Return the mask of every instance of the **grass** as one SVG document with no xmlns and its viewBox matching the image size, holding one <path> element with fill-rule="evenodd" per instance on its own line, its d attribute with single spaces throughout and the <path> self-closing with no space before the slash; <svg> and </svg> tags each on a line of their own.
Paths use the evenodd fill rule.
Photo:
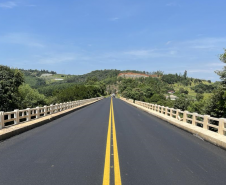
<svg viewBox="0 0 226 185">
<path fill-rule="evenodd" d="M 197 93 L 193 90 L 191 88 L 199 84 L 196 83 L 196 85 L 193 81 L 191 84 L 191 86 L 185 86 L 179 83 L 176 83 L 172 85 L 176 93 L 177 92 L 178 92 L 180 88 L 183 88 L 188 91 L 188 95 L 193 99 L 197 99 L 196 98 Z M 204 99 L 208 99 L 212 94 L 213 93 L 204 93 L 203 96 L 204 94 Z M 203 81 L 203 84 L 209 85 L 213 83 L 206 82 L 208 81 Z"/>
<path fill-rule="evenodd" d="M 55 74 L 51 76 L 41 77 L 41 78 L 45 79 L 47 84 L 50 84 L 57 81 L 54 79 L 63 79 L 64 80 L 74 75 L 69 75 L 59 74 Z"/>
</svg>

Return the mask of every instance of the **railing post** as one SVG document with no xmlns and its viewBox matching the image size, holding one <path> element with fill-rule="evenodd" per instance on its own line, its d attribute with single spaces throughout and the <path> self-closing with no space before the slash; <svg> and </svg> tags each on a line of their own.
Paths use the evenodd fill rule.
<svg viewBox="0 0 226 185">
<path fill-rule="evenodd" d="M 210 115 L 204 115 L 203 125 L 203 129 L 204 129 L 208 130 L 208 126 Z"/>
<path fill-rule="evenodd" d="M 14 119 L 14 124 L 19 124 L 19 109 L 15 109 L 14 111 L 14 115 L 15 121 Z"/>
<path fill-rule="evenodd" d="M 180 120 L 179 117 L 179 113 L 180 109 L 177 109 L 176 112 L 176 119 L 179 120 Z"/>
<path fill-rule="evenodd" d="M 60 113 L 62 110 L 62 103 L 60 103 Z"/>
<path fill-rule="evenodd" d="M 38 107 L 36 107 L 36 118 L 39 118 L 40 116 L 40 108 Z"/>
<path fill-rule="evenodd" d="M 158 111 L 161 115 L 162 111 L 162 107 L 164 106 L 159 105 L 158 107 Z"/>
<path fill-rule="evenodd" d="M 183 111 L 183 122 L 186 122 L 187 124 L 187 115 L 188 111 Z"/>
<path fill-rule="evenodd" d="M 44 116 L 47 116 L 47 106 L 45 104 L 44 109 Z"/>
<path fill-rule="evenodd" d="M 168 107 L 165 107 L 165 115 L 168 116 Z"/>
<path fill-rule="evenodd" d="M 224 118 L 220 118 L 219 120 L 219 124 L 218 133 L 222 135 L 224 135 L 224 125 L 225 119 Z"/>
<path fill-rule="evenodd" d="M 150 110 L 153 110 L 153 104 L 150 103 Z"/>
<path fill-rule="evenodd" d="M 157 109 L 158 113 L 161 113 L 161 107 L 162 106 L 158 105 L 158 111 Z"/>
<path fill-rule="evenodd" d="M 64 102 L 63 105 L 63 110 L 66 110 L 67 108 L 67 103 L 69 102 Z"/>
<path fill-rule="evenodd" d="M 0 113 L 0 129 L 4 128 L 4 112 L 2 110 Z"/>
<path fill-rule="evenodd" d="M 53 114 L 53 104 L 51 104 L 50 107 L 50 114 Z"/>
<path fill-rule="evenodd" d="M 58 104 L 55 104 L 54 107 L 54 113 L 58 112 Z"/>
<path fill-rule="evenodd" d="M 196 117 L 198 114 L 197 113 L 193 113 L 192 116 L 192 125 L 196 126 Z"/>
<path fill-rule="evenodd" d="M 27 121 L 30 121 L 31 119 L 31 113 L 30 108 L 27 108 Z"/>
<path fill-rule="evenodd" d="M 173 108 L 170 108 L 170 117 L 173 117 Z"/>
</svg>

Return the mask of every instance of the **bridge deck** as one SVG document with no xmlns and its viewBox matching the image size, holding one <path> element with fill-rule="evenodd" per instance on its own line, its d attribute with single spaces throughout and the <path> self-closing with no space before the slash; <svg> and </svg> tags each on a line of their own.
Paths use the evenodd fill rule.
<svg viewBox="0 0 226 185">
<path fill-rule="evenodd" d="M 70 114 L 52 122 L 19 135 L 0 143 L 0 185 L 64 185 L 101 185 L 103 182 L 103 176 L 105 163 L 106 145 L 109 121 L 110 97 L 101 101 Z M 114 114 L 121 179 L 122 185 L 161 185 L 165 184 L 170 185 L 192 185 L 225 184 L 226 178 L 225 174 L 226 170 L 226 151 L 202 140 L 194 136 L 144 112 L 118 99 L 113 99 Z M 114 174 L 111 170 L 110 175 L 111 184 L 114 184 Z M 115 168 L 112 157 L 111 156 L 111 169 Z"/>
</svg>

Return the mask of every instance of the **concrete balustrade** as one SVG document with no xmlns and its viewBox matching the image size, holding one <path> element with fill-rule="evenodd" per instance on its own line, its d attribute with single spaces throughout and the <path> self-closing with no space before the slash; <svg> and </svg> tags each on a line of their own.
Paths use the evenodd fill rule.
<svg viewBox="0 0 226 185">
<path fill-rule="evenodd" d="M 40 107 L 33 108 L 29 108 L 21 110 L 16 109 L 13 111 L 9 112 L 5 112 L 1 111 L 0 114 L 0 129 L 2 129 L 9 126 L 16 125 L 20 123 L 26 122 L 53 114 L 59 112 L 69 109 L 79 106 L 89 103 L 99 100 L 103 99 L 105 97 L 96 97 L 98 98 L 94 98 L 88 99 L 75 101 L 63 103 L 52 105 Z"/>
<path fill-rule="evenodd" d="M 180 121 L 183 123 L 188 124 L 202 128 L 206 130 L 210 130 L 211 131 L 216 132 L 221 135 L 226 135 L 226 119 L 224 118 L 215 118 L 208 115 L 202 115 L 195 113 L 191 113 L 187 111 L 181 111 L 180 109 L 176 109 L 162 106 L 154 104 L 144 102 L 140 101 L 133 101 L 132 99 L 128 99 L 121 97 L 121 99 L 122 99 L 129 102 L 133 102 L 138 105 L 146 108 L 163 115 Z"/>
</svg>

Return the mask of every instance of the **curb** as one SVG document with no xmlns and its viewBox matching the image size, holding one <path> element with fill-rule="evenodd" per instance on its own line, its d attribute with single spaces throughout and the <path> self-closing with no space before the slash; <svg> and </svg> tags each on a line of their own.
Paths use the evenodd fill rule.
<svg viewBox="0 0 226 185">
<path fill-rule="evenodd" d="M 60 118 L 66 115 L 81 109 L 86 107 L 99 101 L 101 100 L 96 100 L 96 101 L 89 103 L 73 108 L 60 112 L 43 117 L 27 122 L 21 123 L 20 124 L 4 128 L 5 129 L 0 130 L 0 141 L 3 141 L 12 137 L 20 134 L 30 130 L 48 123 Z"/>
<path fill-rule="evenodd" d="M 179 121 L 175 119 L 170 118 L 162 115 L 158 113 L 153 112 L 150 110 L 139 105 L 133 104 L 135 103 L 128 102 L 125 100 L 120 99 L 123 101 L 131 105 L 148 113 L 165 121 L 179 128 L 195 135 L 202 138 L 204 140 L 221 148 L 226 150 L 226 137 L 208 130 L 204 130 L 203 128 L 199 128 L 199 127 L 188 124 L 184 124 L 184 123 Z"/>
</svg>

